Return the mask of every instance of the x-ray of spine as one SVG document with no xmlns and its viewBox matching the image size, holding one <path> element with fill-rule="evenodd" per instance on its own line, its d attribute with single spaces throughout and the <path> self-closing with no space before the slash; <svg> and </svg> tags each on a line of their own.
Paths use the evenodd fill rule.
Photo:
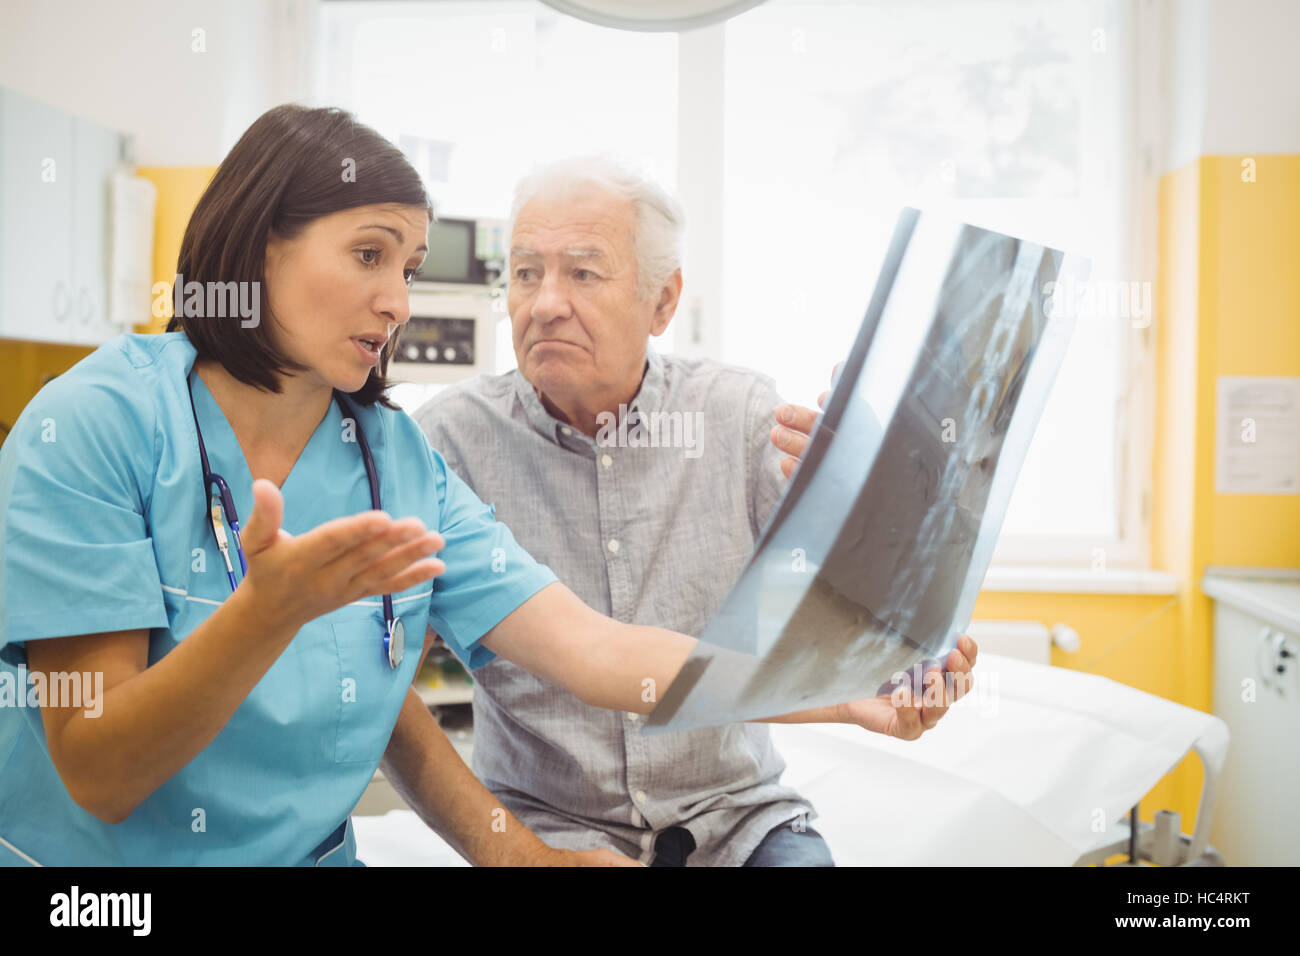
<svg viewBox="0 0 1300 956">
<path fill-rule="evenodd" d="M 1069 312 L 1050 308 L 1054 285 L 1065 271 L 1084 276 L 1087 264 L 1044 246 L 906 209 L 901 215 L 862 326 L 798 468 L 742 574 L 648 722 L 648 734 L 771 716 L 881 694 L 903 681 L 919 692 L 921 672 L 944 658 L 967 626 L 1021 465 L 1073 328 Z"/>
</svg>

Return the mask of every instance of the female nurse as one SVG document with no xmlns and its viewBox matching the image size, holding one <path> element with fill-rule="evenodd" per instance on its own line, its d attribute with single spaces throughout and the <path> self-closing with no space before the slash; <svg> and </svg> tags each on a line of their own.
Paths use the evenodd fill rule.
<svg viewBox="0 0 1300 956">
<path fill-rule="evenodd" d="M 627 863 L 609 850 L 571 853 L 550 849 L 508 814 L 460 760 L 410 686 L 430 627 L 474 668 L 499 653 L 596 705 L 647 713 L 643 680 L 666 689 L 694 643 L 683 634 L 617 623 L 592 611 L 531 558 L 434 451 L 413 421 L 385 399 L 384 371 L 408 309 L 408 282 L 423 258 L 431 207 L 419 177 L 394 147 L 341 111 L 283 106 L 258 118 L 223 162 L 191 215 L 178 262 L 178 311 L 164 335 L 119 335 L 42 390 L 24 411 L 0 453 L 0 657 L 14 706 L 0 707 L 0 860 L 13 864 L 352 864 L 357 852 L 349 816 L 380 763 L 408 802 L 465 857 L 476 863 Z"/>
</svg>

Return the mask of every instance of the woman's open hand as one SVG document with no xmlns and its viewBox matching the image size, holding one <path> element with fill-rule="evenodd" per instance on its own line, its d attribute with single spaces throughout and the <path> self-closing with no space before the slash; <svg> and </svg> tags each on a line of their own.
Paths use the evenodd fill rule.
<svg viewBox="0 0 1300 956">
<path fill-rule="evenodd" d="M 240 536 L 249 567 L 241 587 L 246 587 L 272 622 L 297 627 L 361 598 L 399 592 L 442 573 L 446 566 L 440 559 L 429 557 L 445 546 L 442 536 L 413 517 L 395 520 L 382 511 L 370 511 L 325 522 L 309 532 L 295 537 L 281 527 L 284 501 L 280 491 L 270 480 L 256 479 L 253 484 L 254 509 Z"/>
</svg>

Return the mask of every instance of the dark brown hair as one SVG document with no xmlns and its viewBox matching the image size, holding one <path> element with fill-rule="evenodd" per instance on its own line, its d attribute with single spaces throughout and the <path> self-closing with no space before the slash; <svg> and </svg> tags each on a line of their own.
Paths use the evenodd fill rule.
<svg viewBox="0 0 1300 956">
<path fill-rule="evenodd" d="M 182 315 L 173 315 L 166 331 L 184 331 L 200 357 L 216 360 L 237 380 L 269 391 L 280 392 L 277 375 L 305 368 L 276 349 L 269 325 L 275 320 L 270 311 L 264 273 L 266 245 L 271 229 L 284 238 L 293 238 L 315 219 L 348 208 L 383 203 L 424 206 L 432 221 L 433 206 L 417 172 L 395 146 L 345 111 L 335 108 L 308 108 L 287 103 L 267 111 L 249 127 L 222 162 L 191 214 L 182 242 L 176 270 L 185 282 L 260 283 L 260 317 L 271 319 L 244 329 L 236 319 L 185 321 Z M 398 407 L 386 398 L 388 363 L 397 346 L 399 327 L 386 343 L 378 366 L 352 398 L 360 404 Z M 349 165 L 355 176 L 343 176 Z"/>
</svg>

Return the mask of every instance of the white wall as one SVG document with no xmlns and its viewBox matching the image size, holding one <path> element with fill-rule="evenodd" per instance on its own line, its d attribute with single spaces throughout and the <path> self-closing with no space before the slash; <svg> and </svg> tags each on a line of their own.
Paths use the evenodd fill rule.
<svg viewBox="0 0 1300 956">
<path fill-rule="evenodd" d="M 306 55 L 316 0 L 4 0 L 0 10 L 0 84 L 135 137 L 135 161 L 141 165 L 215 165 L 244 130 L 259 114 L 277 103 L 305 98 Z M 204 30 L 205 52 L 194 51 L 194 30 Z"/>
<path fill-rule="evenodd" d="M 1201 155 L 1240 155 L 1300 152 L 1300 21 L 1300 4 L 1294 0 L 1169 0 L 1167 13 L 1169 70 L 1170 124 L 1165 170 L 1171 172 Z"/>
<path fill-rule="evenodd" d="M 0 10 L 0 84 L 135 136 L 137 162 L 144 165 L 216 164 L 255 116 L 282 101 L 308 102 L 316 0 L 4 0 Z M 1176 169 L 1201 154 L 1300 153 L 1300 3 L 1295 0 L 1165 0 L 1164 36 L 1147 39 L 1150 56 L 1162 45 L 1168 59 L 1168 136 L 1164 170 Z M 192 51 L 194 29 L 205 30 L 206 53 Z"/>
</svg>

